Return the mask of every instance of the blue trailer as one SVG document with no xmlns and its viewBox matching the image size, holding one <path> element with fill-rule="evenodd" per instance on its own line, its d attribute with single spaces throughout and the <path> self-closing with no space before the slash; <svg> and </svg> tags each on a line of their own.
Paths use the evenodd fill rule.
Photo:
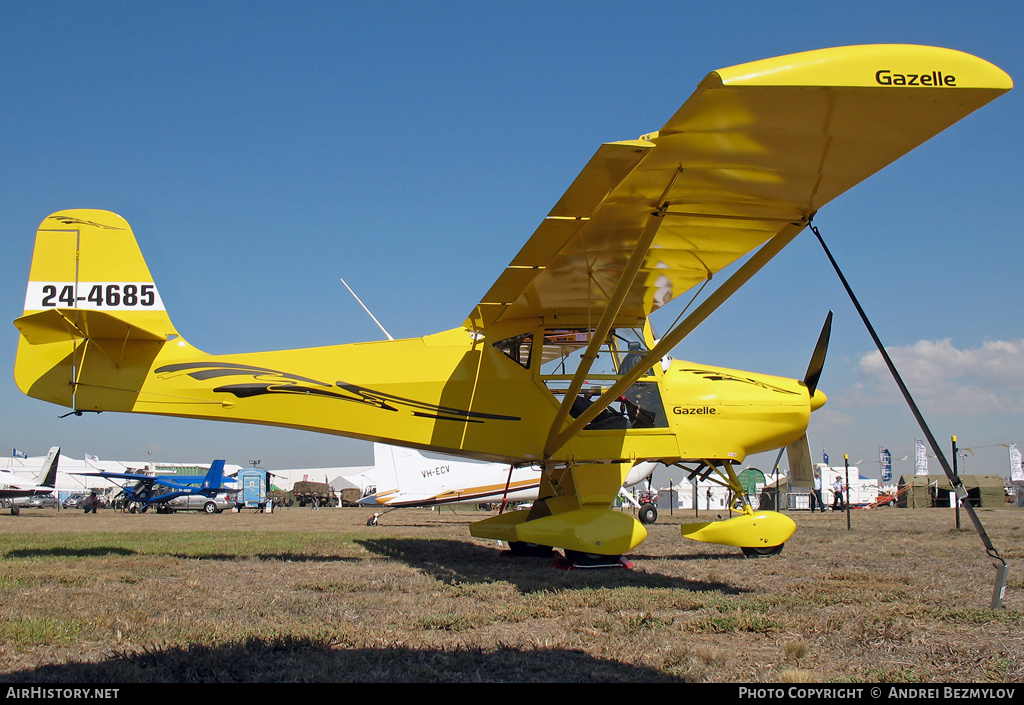
<svg viewBox="0 0 1024 705">
<path fill-rule="evenodd" d="M 236 496 L 236 506 L 239 511 L 245 508 L 256 509 L 260 512 L 273 511 L 273 506 L 268 497 L 269 484 L 267 471 L 257 468 L 244 468 L 238 472 L 236 477 L 240 490 Z"/>
</svg>

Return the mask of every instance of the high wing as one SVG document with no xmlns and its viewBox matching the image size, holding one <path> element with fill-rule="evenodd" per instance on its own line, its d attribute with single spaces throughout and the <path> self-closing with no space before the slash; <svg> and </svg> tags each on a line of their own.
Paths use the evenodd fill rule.
<svg viewBox="0 0 1024 705">
<path fill-rule="evenodd" d="M 53 492 L 53 487 L 32 487 L 28 488 L 0 488 L 0 499 L 11 499 L 41 495 L 47 495 Z"/>
<path fill-rule="evenodd" d="M 122 473 L 99 471 L 101 472 L 79 473 L 72 473 L 79 476 L 101 477 L 105 479 L 127 479 L 152 483 L 158 479 L 153 476 L 129 473 Z"/>
<path fill-rule="evenodd" d="M 821 206 L 1013 86 L 1004 71 L 974 56 L 943 48 L 902 45 L 872 45 L 818 50 L 754 62 L 711 72 L 664 127 L 637 140 L 604 143 L 467 319 L 466 325 L 481 330 L 501 321 L 576 316 L 592 317 L 595 322 L 610 308 L 615 317 L 612 325 L 632 325 L 776 236 L 794 237 Z M 624 283 L 620 308 L 613 293 L 622 279 Z"/>
</svg>

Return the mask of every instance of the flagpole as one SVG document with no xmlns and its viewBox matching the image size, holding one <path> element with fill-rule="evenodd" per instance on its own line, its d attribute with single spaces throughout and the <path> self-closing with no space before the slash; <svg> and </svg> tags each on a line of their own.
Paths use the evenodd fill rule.
<svg viewBox="0 0 1024 705">
<path fill-rule="evenodd" d="M 957 436 L 953 435 L 951 438 L 953 463 L 953 471 L 954 475 L 958 476 L 958 461 Z M 955 527 L 958 531 L 961 527 L 960 508 L 960 501 L 958 497 L 956 497 L 955 491 L 951 490 L 951 494 L 954 496 L 955 514 Z"/>
</svg>

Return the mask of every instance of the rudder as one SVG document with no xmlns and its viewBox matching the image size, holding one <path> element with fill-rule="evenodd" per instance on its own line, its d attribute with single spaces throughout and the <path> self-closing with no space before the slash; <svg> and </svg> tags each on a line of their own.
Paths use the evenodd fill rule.
<svg viewBox="0 0 1024 705">
<path fill-rule="evenodd" d="M 216 492 L 222 490 L 225 460 L 219 459 L 213 461 L 202 483 L 202 490 Z"/>
</svg>

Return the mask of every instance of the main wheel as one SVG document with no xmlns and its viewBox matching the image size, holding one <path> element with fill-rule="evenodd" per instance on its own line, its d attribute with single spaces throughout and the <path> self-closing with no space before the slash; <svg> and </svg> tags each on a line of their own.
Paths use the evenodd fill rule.
<svg viewBox="0 0 1024 705">
<path fill-rule="evenodd" d="M 656 522 L 658 515 L 657 507 L 653 504 L 646 504 L 642 505 L 638 513 L 638 519 L 643 524 L 652 524 Z"/>
<path fill-rule="evenodd" d="M 741 547 L 745 556 L 750 557 L 765 557 L 778 555 L 783 551 L 784 543 L 776 546 L 760 547 Z"/>
<path fill-rule="evenodd" d="M 546 557 L 550 556 L 552 552 L 552 547 L 538 544 L 520 541 L 512 541 L 507 544 L 512 554 L 517 556 Z"/>
<path fill-rule="evenodd" d="M 563 549 L 565 558 L 569 561 L 580 567 L 610 567 L 620 565 L 621 555 L 609 555 L 590 553 L 567 549 Z"/>
</svg>

